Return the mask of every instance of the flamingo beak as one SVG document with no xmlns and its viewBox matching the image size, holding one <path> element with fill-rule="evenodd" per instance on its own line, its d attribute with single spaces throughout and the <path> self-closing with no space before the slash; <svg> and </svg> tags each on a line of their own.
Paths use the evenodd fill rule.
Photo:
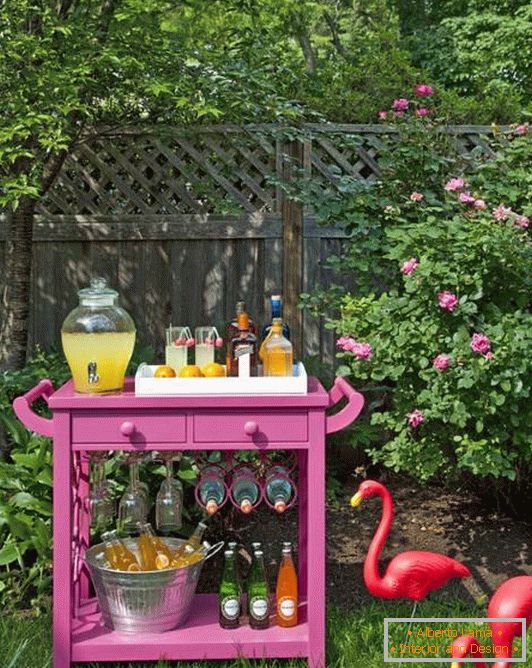
<svg viewBox="0 0 532 668">
<path fill-rule="evenodd" d="M 350 503 L 351 507 L 356 507 L 358 506 L 362 503 L 363 499 L 362 493 L 358 492 L 351 498 Z"/>
</svg>

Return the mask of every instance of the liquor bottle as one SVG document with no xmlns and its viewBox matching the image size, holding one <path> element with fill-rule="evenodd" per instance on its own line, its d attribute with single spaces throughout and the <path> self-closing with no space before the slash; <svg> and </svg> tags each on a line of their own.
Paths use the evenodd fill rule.
<svg viewBox="0 0 532 668">
<path fill-rule="evenodd" d="M 261 334 L 261 348 L 259 354 L 262 361 L 262 347 L 271 330 L 271 326 L 275 318 L 282 318 L 282 299 L 281 295 L 271 295 L 271 317 L 270 322 L 264 325 Z M 290 340 L 290 329 L 288 323 L 283 323 L 283 334 L 286 339 Z"/>
<path fill-rule="evenodd" d="M 254 333 L 249 330 L 249 316 L 245 312 L 238 315 L 238 334 L 228 344 L 229 355 L 227 367 L 228 375 L 235 376 L 245 376 L 256 375 L 257 355 L 257 339 Z"/>
<path fill-rule="evenodd" d="M 234 471 L 231 487 L 231 493 L 233 500 L 243 513 L 249 514 L 259 498 L 260 494 L 260 488 L 256 478 L 255 474 L 251 468 L 245 466 L 237 469 Z"/>
<path fill-rule="evenodd" d="M 134 554 L 130 551 L 119 537 L 117 530 L 102 533 L 102 540 L 105 546 L 105 555 L 112 568 L 122 571 L 140 571 L 141 567 Z"/>
<path fill-rule="evenodd" d="M 246 312 L 245 305 L 245 301 L 238 301 L 236 304 L 235 315 L 227 325 L 226 332 L 226 337 L 228 345 L 232 338 L 238 335 L 239 331 L 238 324 L 238 319 L 241 314 Z M 255 323 L 251 315 L 248 314 L 249 322 L 249 328 L 252 333 L 257 334 Z"/>
<path fill-rule="evenodd" d="M 150 523 L 141 524 L 137 524 L 140 534 L 138 541 L 141 561 L 144 570 L 161 570 L 169 567 L 174 557 L 172 550 L 159 537 L 155 535 Z"/>
<path fill-rule="evenodd" d="M 240 600 L 240 591 L 238 583 L 236 561 L 235 553 L 231 550 L 224 551 L 225 562 L 222 580 L 219 591 L 219 623 L 222 628 L 231 629 L 237 628 L 240 624 L 241 603 Z"/>
<path fill-rule="evenodd" d="M 257 550 L 254 555 L 248 586 L 248 611 L 250 627 L 254 629 L 265 629 L 269 627 L 270 622 L 269 618 L 270 614 L 270 601 L 269 590 L 265 572 L 263 554 L 262 550 Z"/>
<path fill-rule="evenodd" d="M 196 528 L 192 534 L 187 540 L 187 541 L 178 547 L 174 554 L 174 558 L 178 558 L 183 555 L 190 550 L 187 548 L 192 548 L 192 551 L 198 550 L 202 544 L 202 539 L 207 526 L 204 522 L 199 522 Z"/>
<path fill-rule="evenodd" d="M 263 372 L 265 376 L 293 376 L 293 346 L 284 336 L 282 332 L 282 321 L 279 317 L 273 320 L 270 333 L 268 337 L 264 342 L 263 353 Z"/>
<path fill-rule="evenodd" d="M 298 587 L 297 576 L 292 556 L 291 543 L 283 543 L 282 556 L 282 560 L 279 568 L 276 591 L 277 601 L 277 622 L 280 627 L 291 627 L 297 625 Z"/>
<path fill-rule="evenodd" d="M 223 481 L 225 474 L 223 469 L 217 465 L 209 465 L 202 469 L 198 485 L 198 495 L 202 505 L 210 516 L 215 514 L 226 498 L 226 488 Z"/>
<path fill-rule="evenodd" d="M 265 490 L 268 501 L 275 509 L 279 513 L 283 513 L 290 502 L 294 494 L 293 485 L 288 472 L 284 466 L 274 466 L 267 472 Z"/>
</svg>

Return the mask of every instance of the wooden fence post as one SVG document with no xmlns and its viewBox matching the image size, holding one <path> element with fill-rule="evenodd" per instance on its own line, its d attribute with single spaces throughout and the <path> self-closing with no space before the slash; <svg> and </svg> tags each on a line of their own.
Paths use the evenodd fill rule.
<svg viewBox="0 0 532 668">
<path fill-rule="evenodd" d="M 283 233 L 283 315 L 289 323 L 291 330 L 291 339 L 294 346 L 295 356 L 300 358 L 303 353 L 303 345 L 302 312 L 297 307 L 299 296 L 303 289 L 303 248 L 304 216 L 303 205 L 283 195 L 281 209 Z M 305 142 L 300 139 L 296 139 L 282 146 L 282 175 L 284 183 L 288 185 L 296 178 L 301 175 L 301 170 L 305 163 Z"/>
</svg>

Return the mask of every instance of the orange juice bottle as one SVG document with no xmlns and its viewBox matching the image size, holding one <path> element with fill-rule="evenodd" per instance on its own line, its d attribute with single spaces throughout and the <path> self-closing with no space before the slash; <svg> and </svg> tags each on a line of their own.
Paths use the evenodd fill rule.
<svg viewBox="0 0 532 668">
<path fill-rule="evenodd" d="M 156 537 L 150 524 L 148 523 L 143 524 L 139 523 L 138 526 L 140 532 L 139 541 L 139 548 L 143 570 L 161 570 L 168 567 L 173 557 L 172 551 L 157 537 Z"/>
<path fill-rule="evenodd" d="M 110 531 L 102 534 L 102 540 L 105 546 L 105 554 L 108 561 L 114 569 L 122 571 L 140 571 L 141 567 L 135 556 L 125 545 L 120 539 L 116 531 Z"/>
<path fill-rule="evenodd" d="M 280 627 L 291 627 L 297 624 L 298 589 L 297 576 L 292 556 L 291 543 L 283 543 L 282 560 L 278 573 L 276 593 L 277 599 L 277 622 Z"/>
<path fill-rule="evenodd" d="M 273 318 L 270 332 L 264 341 L 262 349 L 263 353 L 263 372 L 264 376 L 293 376 L 293 347 L 289 340 L 283 334 L 283 323 L 281 318 Z"/>
</svg>

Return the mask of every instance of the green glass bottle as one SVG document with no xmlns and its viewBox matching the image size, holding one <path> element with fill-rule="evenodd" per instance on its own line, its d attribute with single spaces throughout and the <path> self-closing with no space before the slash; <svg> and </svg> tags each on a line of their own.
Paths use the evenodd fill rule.
<svg viewBox="0 0 532 668">
<path fill-rule="evenodd" d="M 237 628 L 240 624 L 240 614 L 241 610 L 240 597 L 240 590 L 237 579 L 236 564 L 235 553 L 231 550 L 224 551 L 225 561 L 223 576 L 219 591 L 219 622 L 221 627 L 227 629 L 232 629 Z"/>
<path fill-rule="evenodd" d="M 248 587 L 248 611 L 250 627 L 254 629 L 265 629 L 269 627 L 270 623 L 270 598 L 268 585 L 266 577 L 263 554 L 262 550 L 255 550 Z"/>
</svg>

